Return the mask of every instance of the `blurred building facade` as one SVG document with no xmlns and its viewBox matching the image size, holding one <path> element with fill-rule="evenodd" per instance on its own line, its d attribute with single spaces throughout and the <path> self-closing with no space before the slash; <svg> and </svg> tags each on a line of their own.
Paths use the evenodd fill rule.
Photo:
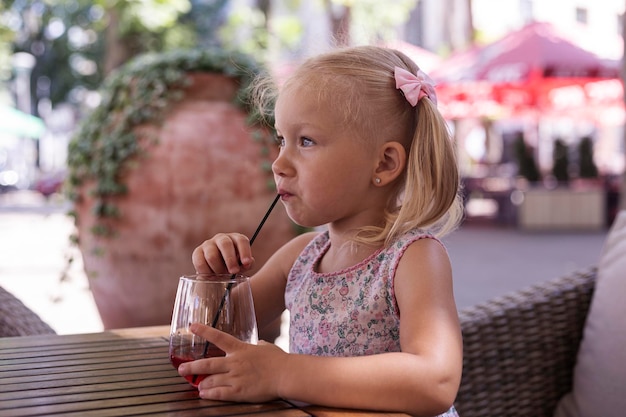
<svg viewBox="0 0 626 417">
<path fill-rule="evenodd" d="M 490 42 L 533 21 L 545 21 L 551 23 L 560 30 L 570 35 L 580 45 L 605 58 L 620 59 L 623 53 L 622 38 L 622 18 L 626 3 L 622 0 L 552 0 L 548 1 L 536 0 L 442 0 L 419 0 L 405 30 L 404 36 L 409 41 L 432 51 L 445 54 L 452 50 L 468 46 L 471 42 L 470 16 L 478 42 Z"/>
<path fill-rule="evenodd" d="M 585 112 L 574 112 L 557 117 L 544 115 L 533 121 L 524 118 L 455 120 L 452 125 L 459 148 L 459 157 L 468 195 L 468 216 L 473 206 L 479 216 L 483 214 L 505 223 L 516 223 L 525 205 L 522 194 L 516 191 L 516 178 L 518 167 L 515 161 L 512 143 L 517 134 L 522 133 L 533 146 L 538 165 L 549 187 L 557 187 L 550 170 L 554 167 L 555 140 L 560 140 L 568 147 L 571 161 L 577 161 L 579 146 L 583 138 L 590 137 L 593 141 L 594 161 L 601 173 L 603 189 L 590 191 L 599 194 L 597 207 L 603 207 L 600 217 L 609 225 L 615 213 L 620 179 L 624 174 L 626 146 L 624 128 L 625 121 L 623 99 L 623 88 L 619 79 L 604 84 L 602 94 L 612 98 L 611 105 L 598 108 L 594 117 L 580 117 Z M 490 43 L 533 22 L 550 22 L 564 38 L 579 46 L 619 66 L 624 50 L 623 40 L 625 0 L 498 0 L 474 0 L 470 2 L 465 0 L 420 0 L 405 30 L 406 39 L 443 56 L 479 44 Z M 473 194 L 471 184 L 478 184 L 477 193 Z M 570 95 L 561 100 L 570 101 Z M 524 212 L 537 211 L 535 207 Z"/>
<path fill-rule="evenodd" d="M 473 42 L 482 43 L 492 41 L 533 21 L 549 21 L 578 44 L 607 59 L 621 59 L 623 53 L 622 20 L 626 1 L 620 0 L 417 0 L 405 24 L 399 25 L 396 30 L 398 39 L 425 49 L 444 58 L 455 51 L 469 47 Z M 333 46 L 329 15 L 342 13 L 342 5 L 334 3 L 330 10 L 326 8 L 328 3 L 323 1 L 290 2 L 285 0 L 271 1 L 272 30 L 279 31 L 289 27 L 289 19 L 295 19 L 300 22 L 301 38 L 297 46 L 288 52 L 280 51 L 270 58 L 277 61 L 292 61 L 327 50 Z M 622 137 L 623 119 L 618 118 L 601 126 L 584 121 L 560 120 L 545 125 L 543 134 L 547 136 L 563 136 L 574 141 L 581 136 L 591 134 L 603 139 L 596 142 L 596 150 L 603 169 L 610 172 L 618 172 L 624 169 L 623 155 L 624 147 Z M 62 170 L 65 164 L 67 143 L 78 116 L 68 108 L 40 109 L 40 113 L 46 121 L 48 132 L 39 141 L 38 169 L 51 172 Z M 490 154 L 489 150 L 480 150 L 480 144 L 486 140 L 480 136 L 485 134 L 480 123 L 473 127 L 469 121 L 470 127 L 458 126 L 468 138 L 469 145 L 476 144 L 469 152 Z M 372 41 L 361 34 L 358 16 L 352 16 L 353 43 Z M 228 3 L 231 12 L 258 4 L 257 0 L 233 0 Z M 513 128 L 517 129 L 522 122 L 510 120 L 504 129 Z M 548 164 L 550 157 L 547 153 L 540 156 L 542 163 Z M 490 127 L 496 130 L 500 128 L 497 123 Z M 496 136 L 507 132 L 495 131 Z"/>
</svg>

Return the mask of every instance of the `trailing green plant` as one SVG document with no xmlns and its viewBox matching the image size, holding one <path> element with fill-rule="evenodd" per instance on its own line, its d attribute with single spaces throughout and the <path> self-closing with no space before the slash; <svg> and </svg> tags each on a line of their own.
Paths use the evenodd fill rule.
<svg viewBox="0 0 626 417">
<path fill-rule="evenodd" d="M 247 54 L 216 48 L 200 50 L 180 50 L 164 53 L 140 55 L 108 77 L 101 90 L 102 98 L 101 104 L 84 119 L 68 147 L 68 163 L 69 175 L 65 190 L 70 200 L 77 201 L 80 197 L 79 188 L 88 181 L 94 183 L 89 195 L 96 200 L 92 210 L 98 221 L 91 231 L 98 236 L 110 236 L 114 234 L 109 223 L 102 220 L 118 218 L 120 214 L 113 198 L 127 193 L 127 188 L 123 181 L 125 171 L 136 158 L 144 154 L 157 139 L 140 137 L 134 128 L 143 124 L 160 124 L 164 119 L 164 115 L 170 105 L 183 97 L 183 90 L 191 84 L 189 74 L 195 72 L 219 73 L 238 79 L 239 87 L 234 102 L 248 113 L 248 124 L 253 125 L 262 122 L 271 129 L 273 125 L 272 120 L 267 120 L 271 115 L 262 115 L 250 105 L 251 83 L 258 76 L 267 71 Z M 253 135 L 253 140 L 263 142 L 262 148 L 268 154 L 269 144 L 267 130 L 258 129 Z M 269 170 L 269 164 L 264 163 L 262 170 Z M 75 211 L 69 214 L 75 216 Z"/>
<path fill-rule="evenodd" d="M 569 182 L 570 177 L 569 174 L 569 151 L 567 146 L 562 139 L 556 139 L 554 143 L 553 156 L 553 160 L 552 173 L 557 181 L 565 183 Z"/>
<path fill-rule="evenodd" d="M 593 157 L 593 143 L 591 137 L 586 136 L 581 139 L 578 145 L 579 167 L 579 178 L 597 178 L 599 173 Z"/>
</svg>

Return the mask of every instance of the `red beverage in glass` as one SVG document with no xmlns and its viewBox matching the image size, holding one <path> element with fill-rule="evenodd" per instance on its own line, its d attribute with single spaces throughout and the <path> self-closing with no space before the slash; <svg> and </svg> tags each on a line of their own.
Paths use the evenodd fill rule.
<svg viewBox="0 0 626 417">
<path fill-rule="evenodd" d="M 190 345 L 185 346 L 185 345 L 173 349 L 173 353 L 170 353 L 170 360 L 173 366 L 177 369 L 182 363 L 189 362 L 202 358 L 219 357 L 225 356 L 225 352 L 218 348 L 213 344 L 209 344 L 206 350 L 202 347 L 202 352 L 197 355 L 198 347 L 194 350 Z M 184 377 L 189 383 L 195 387 L 207 376 L 205 375 L 188 375 Z"/>
<path fill-rule="evenodd" d="M 177 369 L 183 363 L 205 358 L 225 356 L 224 352 L 200 336 L 191 332 L 190 327 L 191 323 L 202 323 L 229 334 L 245 342 L 256 344 L 258 339 L 254 307 L 248 278 L 242 275 L 225 274 L 221 275 L 207 274 L 199 274 L 180 277 L 172 317 L 169 354 L 172 365 Z M 185 379 L 196 388 L 207 375 L 188 375 Z"/>
</svg>

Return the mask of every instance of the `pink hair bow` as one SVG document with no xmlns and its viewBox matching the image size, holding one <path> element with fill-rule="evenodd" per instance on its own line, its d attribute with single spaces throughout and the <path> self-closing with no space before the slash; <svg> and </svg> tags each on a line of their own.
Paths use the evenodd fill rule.
<svg viewBox="0 0 626 417">
<path fill-rule="evenodd" d="M 427 74 L 420 70 L 418 70 L 417 75 L 413 74 L 410 72 L 399 67 L 395 67 L 394 74 L 396 82 L 396 88 L 401 90 L 408 102 L 409 102 L 414 108 L 422 97 L 428 97 L 437 106 L 437 99 L 435 89 L 435 83 Z"/>
</svg>

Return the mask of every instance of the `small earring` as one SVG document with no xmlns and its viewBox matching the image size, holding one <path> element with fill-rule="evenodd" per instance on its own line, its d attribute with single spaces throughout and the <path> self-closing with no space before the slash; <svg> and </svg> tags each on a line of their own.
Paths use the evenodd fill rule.
<svg viewBox="0 0 626 417">
<path fill-rule="evenodd" d="M 381 179 L 377 177 L 375 179 L 375 183 L 378 184 L 382 183 L 381 182 Z"/>
</svg>

